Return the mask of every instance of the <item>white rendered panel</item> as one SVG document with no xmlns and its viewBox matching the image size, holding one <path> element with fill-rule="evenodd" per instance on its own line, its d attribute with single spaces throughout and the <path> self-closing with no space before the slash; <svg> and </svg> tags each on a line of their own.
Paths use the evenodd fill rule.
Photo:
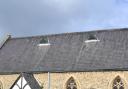
<svg viewBox="0 0 128 89">
<path fill-rule="evenodd" d="M 20 88 L 16 85 L 11 89 L 18 89 Z"/>
<path fill-rule="evenodd" d="M 21 88 L 21 77 L 16 84 Z"/>
<path fill-rule="evenodd" d="M 23 89 L 31 89 L 29 85 L 28 85 Z"/>
<path fill-rule="evenodd" d="M 23 76 L 22 85 L 23 86 L 24 86 L 28 83 L 27 82 Z"/>
</svg>

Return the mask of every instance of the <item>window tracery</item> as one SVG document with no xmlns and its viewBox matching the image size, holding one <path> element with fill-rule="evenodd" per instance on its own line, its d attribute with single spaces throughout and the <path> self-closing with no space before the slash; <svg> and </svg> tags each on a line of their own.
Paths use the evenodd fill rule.
<svg viewBox="0 0 128 89">
<path fill-rule="evenodd" d="M 123 82 L 119 76 L 117 76 L 114 81 L 113 84 L 113 89 L 126 89 L 124 87 L 124 83 Z"/>
<path fill-rule="evenodd" d="M 73 77 L 71 77 L 67 82 L 67 84 L 66 89 L 77 89 L 77 86 L 75 81 Z"/>
</svg>

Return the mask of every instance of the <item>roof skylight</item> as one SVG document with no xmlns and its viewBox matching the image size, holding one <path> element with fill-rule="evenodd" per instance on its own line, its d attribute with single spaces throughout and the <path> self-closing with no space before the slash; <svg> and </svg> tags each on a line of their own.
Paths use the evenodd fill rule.
<svg viewBox="0 0 128 89">
<path fill-rule="evenodd" d="M 49 40 L 47 37 L 43 37 L 40 41 L 39 46 L 41 46 L 50 45 Z"/>
<path fill-rule="evenodd" d="M 96 40 L 97 38 L 93 35 L 92 34 L 88 36 L 88 40 Z"/>
<path fill-rule="evenodd" d="M 98 40 L 96 36 L 92 34 L 91 33 L 88 37 L 88 38 L 85 42 L 87 43 L 92 42 L 96 42 L 101 40 Z"/>
</svg>

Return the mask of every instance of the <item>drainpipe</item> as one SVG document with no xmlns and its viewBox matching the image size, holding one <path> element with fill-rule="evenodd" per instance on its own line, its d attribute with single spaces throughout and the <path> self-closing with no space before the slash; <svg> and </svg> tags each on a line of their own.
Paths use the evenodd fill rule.
<svg viewBox="0 0 128 89">
<path fill-rule="evenodd" d="M 48 89 L 50 89 L 50 81 L 51 83 L 50 78 L 50 72 L 48 72 Z"/>
</svg>

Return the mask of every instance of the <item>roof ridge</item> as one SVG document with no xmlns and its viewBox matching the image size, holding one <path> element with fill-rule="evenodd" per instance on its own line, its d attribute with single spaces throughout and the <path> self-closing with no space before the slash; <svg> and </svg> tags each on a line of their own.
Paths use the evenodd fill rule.
<svg viewBox="0 0 128 89">
<path fill-rule="evenodd" d="M 101 30 L 103 29 L 97 30 L 86 31 L 76 32 L 67 32 L 63 33 L 51 34 L 38 35 L 36 36 L 37 35 L 33 36 L 29 36 L 17 37 L 12 37 L 12 39 L 18 39 L 31 38 L 37 37 L 48 36 L 57 36 L 61 35 L 74 34 L 86 33 L 97 32 L 102 32 L 115 31 L 128 30 L 128 28 L 110 28 L 112 29 L 107 29 Z"/>
</svg>

